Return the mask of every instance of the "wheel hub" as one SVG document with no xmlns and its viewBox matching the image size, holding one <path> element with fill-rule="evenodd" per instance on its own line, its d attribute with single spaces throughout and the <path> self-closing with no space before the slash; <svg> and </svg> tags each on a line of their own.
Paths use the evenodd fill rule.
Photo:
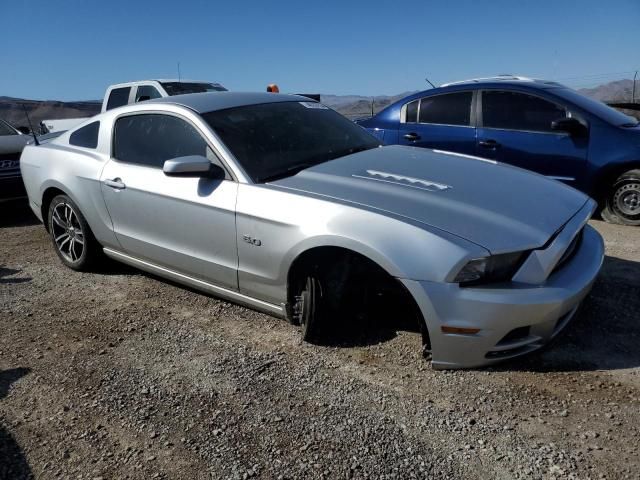
<svg viewBox="0 0 640 480">
<path fill-rule="evenodd" d="M 615 204 L 620 213 L 626 216 L 635 216 L 640 214 L 640 184 L 636 183 L 631 183 L 622 186 L 615 192 Z"/>
</svg>

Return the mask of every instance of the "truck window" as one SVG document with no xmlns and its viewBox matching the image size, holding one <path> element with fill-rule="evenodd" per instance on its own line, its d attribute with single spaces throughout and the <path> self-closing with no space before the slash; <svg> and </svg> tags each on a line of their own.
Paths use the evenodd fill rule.
<svg viewBox="0 0 640 480">
<path fill-rule="evenodd" d="M 135 100 L 136 103 L 142 101 L 144 101 L 156 98 L 161 98 L 161 95 L 155 87 L 148 85 L 137 86 L 137 90 Z"/>
<path fill-rule="evenodd" d="M 228 91 L 222 85 L 215 83 L 178 82 L 162 82 L 161 84 L 169 96 L 193 93 L 198 93 L 222 91 Z"/>
<path fill-rule="evenodd" d="M 108 110 L 122 106 L 127 105 L 131 87 L 124 87 L 120 88 L 116 88 L 111 91 L 108 99 L 107 106 L 106 110 Z"/>
</svg>

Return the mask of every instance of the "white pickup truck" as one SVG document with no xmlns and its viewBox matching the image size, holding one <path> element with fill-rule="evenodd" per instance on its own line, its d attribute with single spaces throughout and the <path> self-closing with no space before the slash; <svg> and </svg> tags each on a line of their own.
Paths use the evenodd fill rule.
<svg viewBox="0 0 640 480">
<path fill-rule="evenodd" d="M 118 107 L 151 99 L 191 93 L 198 93 L 228 90 L 219 83 L 173 79 L 160 79 L 158 80 L 148 80 L 129 82 L 112 85 L 107 88 L 101 108 L 102 112 Z M 42 120 L 41 124 L 45 127 L 47 132 L 57 132 L 69 130 L 82 122 L 87 118 L 68 118 L 61 119 Z"/>
</svg>

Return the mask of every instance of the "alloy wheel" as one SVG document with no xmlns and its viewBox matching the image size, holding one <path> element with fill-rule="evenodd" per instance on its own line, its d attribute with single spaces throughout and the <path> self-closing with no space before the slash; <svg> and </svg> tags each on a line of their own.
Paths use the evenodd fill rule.
<svg viewBox="0 0 640 480">
<path fill-rule="evenodd" d="M 85 246 L 85 236 L 77 214 L 73 208 L 69 203 L 63 202 L 56 205 L 53 211 L 51 224 L 52 234 L 57 248 L 61 255 L 69 262 L 74 263 L 78 261 L 83 255 Z"/>
</svg>

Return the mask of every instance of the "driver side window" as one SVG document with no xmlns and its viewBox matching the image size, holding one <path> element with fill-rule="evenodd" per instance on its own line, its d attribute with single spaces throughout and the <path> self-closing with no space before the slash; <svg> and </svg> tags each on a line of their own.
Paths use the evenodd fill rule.
<svg viewBox="0 0 640 480">
<path fill-rule="evenodd" d="M 174 158 L 192 155 L 203 156 L 212 160 L 217 159 L 202 136 L 191 124 L 180 118 L 171 115 L 159 114 L 142 114 L 125 116 L 116 120 L 114 127 L 112 156 L 117 160 L 128 163 L 161 169 L 165 161 Z"/>
<path fill-rule="evenodd" d="M 502 91 L 490 91 L 482 91 L 482 121 L 483 127 L 488 128 L 540 132 L 552 132 L 551 125 L 553 121 L 567 116 L 566 110 L 562 107 L 539 97 L 518 92 Z"/>
</svg>

